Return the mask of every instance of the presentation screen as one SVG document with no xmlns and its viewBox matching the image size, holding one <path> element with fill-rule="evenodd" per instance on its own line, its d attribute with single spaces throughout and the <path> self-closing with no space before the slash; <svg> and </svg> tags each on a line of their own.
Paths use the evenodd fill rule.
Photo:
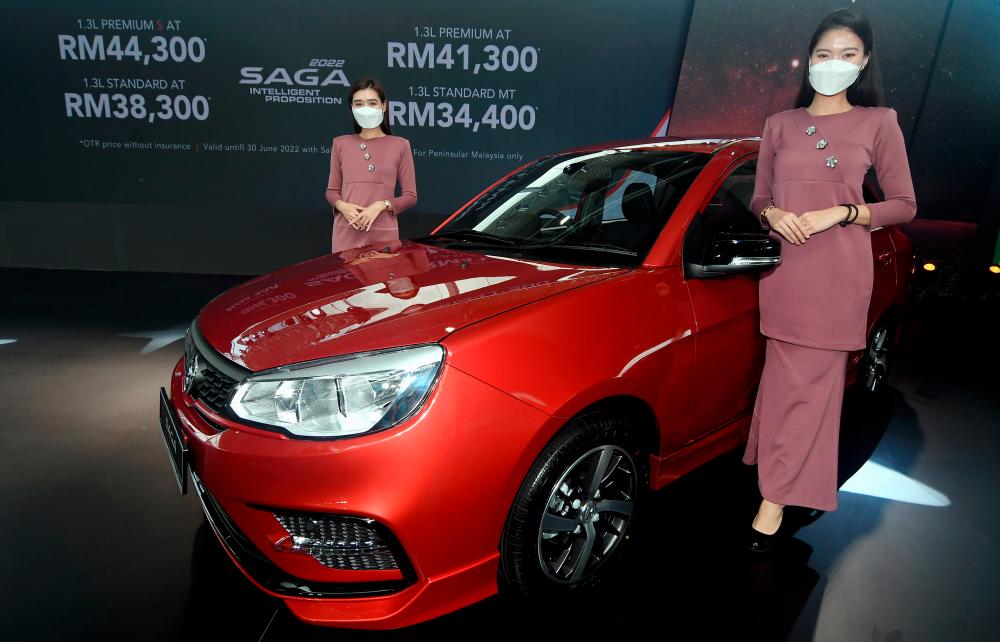
<svg viewBox="0 0 1000 642">
<path fill-rule="evenodd" d="M 387 88 L 392 133 L 410 139 L 415 158 L 420 212 L 447 214 L 491 182 L 527 160 L 561 149 L 592 142 L 648 136 L 662 127 L 673 96 L 690 9 L 689 2 L 502 2 L 489 7 L 465 1 L 345 3 L 322 0 L 281 2 L 46 2 L 5 0 L 3 11 L 3 63 L 6 88 L 3 200 L 214 205 L 284 209 L 323 208 L 332 138 L 353 131 L 347 92 L 352 81 L 362 76 L 375 77 Z"/>
</svg>

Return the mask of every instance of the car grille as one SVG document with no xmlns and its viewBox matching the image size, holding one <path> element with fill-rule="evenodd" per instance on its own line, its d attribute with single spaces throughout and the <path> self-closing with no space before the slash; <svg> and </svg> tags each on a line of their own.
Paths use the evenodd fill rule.
<svg viewBox="0 0 1000 642">
<path fill-rule="evenodd" d="M 416 580 L 416 574 L 394 539 L 401 562 L 403 579 L 373 582 L 331 583 L 300 579 L 285 573 L 256 548 L 225 512 L 215 498 L 207 491 L 196 472 L 191 470 L 191 479 L 211 527 L 234 559 L 253 579 L 267 590 L 283 595 L 312 598 L 368 597 L 395 593 L 404 589 Z"/>
<path fill-rule="evenodd" d="M 379 532 L 378 525 L 374 520 L 349 516 L 315 515 L 275 512 L 274 516 L 290 535 L 285 543 L 278 545 L 280 549 L 304 553 L 314 557 L 319 563 L 331 568 L 350 570 L 398 570 L 399 566 L 390 545 Z"/>
<path fill-rule="evenodd" d="M 221 412 L 224 408 L 229 396 L 237 385 L 236 381 L 216 370 L 209 364 L 202 370 L 200 379 L 196 380 L 195 385 L 192 390 L 194 397 L 203 401 L 211 408 L 217 412 Z"/>
<path fill-rule="evenodd" d="M 200 351 L 189 333 L 185 341 L 184 366 L 186 382 L 191 373 L 195 373 L 189 388 L 185 386 L 186 391 L 195 399 L 203 401 L 208 407 L 218 413 L 222 413 L 230 395 L 237 386 L 239 382 L 225 374 L 211 364 L 208 358 Z"/>
</svg>

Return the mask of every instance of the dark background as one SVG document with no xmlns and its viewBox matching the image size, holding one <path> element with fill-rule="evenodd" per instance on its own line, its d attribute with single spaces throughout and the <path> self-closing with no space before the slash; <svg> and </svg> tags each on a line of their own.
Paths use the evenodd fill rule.
<svg viewBox="0 0 1000 642">
<path fill-rule="evenodd" d="M 522 162 L 557 149 L 606 140 L 643 137 L 666 131 L 670 135 L 759 134 L 765 115 L 791 107 L 806 59 L 805 46 L 818 20 L 842 2 L 696 0 L 608 2 L 506 2 L 489 8 L 457 1 L 426 3 L 387 1 L 375 8 L 321 1 L 196 3 L 189 0 L 134 5 L 123 1 L 40 3 L 18 0 L 3 3 L 0 48 L 5 85 L 5 142 L 0 159 L 0 266 L 251 274 L 328 252 L 332 217 L 323 197 L 329 163 L 323 146 L 350 127 L 347 105 L 268 104 L 239 83 L 241 67 L 286 68 L 290 75 L 316 58 L 343 59 L 347 81 L 368 73 L 384 81 L 392 101 L 469 103 L 475 121 L 489 104 L 536 107 L 536 122 L 532 130 L 394 125 L 394 132 L 409 139 L 414 150 L 483 151 L 504 155 L 497 160 L 416 157 L 419 203 L 399 220 L 404 237 L 426 233 L 479 190 Z M 849 3 L 871 16 L 889 104 L 897 110 L 909 148 L 920 217 L 980 225 L 974 244 L 979 261 L 996 261 L 1000 97 L 998 93 L 1000 6 L 991 0 L 891 1 Z M 184 79 L 184 90 L 123 90 L 143 94 L 152 107 L 155 93 L 211 96 L 211 114 L 205 122 L 66 117 L 64 92 L 118 92 L 83 87 L 84 77 Z M 153 35 L 205 38 L 204 62 L 60 61 L 57 34 L 115 35 L 138 35 L 145 53 Z M 81 140 L 315 146 L 312 152 L 274 153 L 93 149 Z M 470 44 L 470 62 L 485 62 L 484 46 L 536 47 L 539 61 L 534 71 L 479 73 L 463 70 L 454 47 Z M 389 69 L 386 42 L 452 43 L 455 69 Z M 89 18 L 181 20 L 177 32 L 81 30 L 77 21 Z M 414 87 L 514 89 L 515 98 L 470 99 L 409 96 Z M 413 32 L 426 26 L 492 28 L 492 39 L 424 37 Z M 322 95 L 344 100 L 345 86 L 320 87 Z M 497 40 L 498 29 L 510 29 L 509 39 Z"/>
</svg>

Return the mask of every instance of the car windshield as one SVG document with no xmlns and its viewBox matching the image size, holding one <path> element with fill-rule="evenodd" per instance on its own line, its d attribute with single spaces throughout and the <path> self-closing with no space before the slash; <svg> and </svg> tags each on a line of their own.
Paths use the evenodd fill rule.
<svg viewBox="0 0 1000 642">
<path fill-rule="evenodd" d="M 560 262 L 590 265 L 637 265 L 642 261 L 680 199 L 710 157 L 704 153 L 630 148 L 558 155 L 543 158 L 523 168 L 480 196 L 433 236 L 418 240 L 440 244 L 453 244 L 465 249 L 547 258 Z"/>
</svg>

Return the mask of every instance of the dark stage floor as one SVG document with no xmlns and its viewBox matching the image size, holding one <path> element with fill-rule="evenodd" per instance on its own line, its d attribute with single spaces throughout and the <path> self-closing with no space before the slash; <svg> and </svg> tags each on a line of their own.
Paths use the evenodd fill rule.
<svg viewBox="0 0 1000 642">
<path fill-rule="evenodd" d="M 846 405 L 841 451 L 843 487 L 837 512 L 804 516 L 790 548 L 770 560 L 752 560 L 739 546 L 756 504 L 755 473 L 732 452 L 653 496 L 630 563 L 594 593 L 569 603 L 525 605 L 497 597 L 415 629 L 385 634 L 318 629 L 298 623 L 281 605 L 260 593 L 232 566 L 203 521 L 195 496 L 178 496 L 158 429 L 157 392 L 180 354 L 183 329 L 204 302 L 242 277 L 55 272 L 0 269 L 0 495 L 5 512 L 0 533 L 0 637 L 9 640 L 306 640 L 494 635 L 559 637 L 652 635 L 656 639 L 705 639 L 937 641 L 998 639 L 998 621 L 1000 445 L 1000 396 L 997 391 L 999 309 L 995 303 L 916 302 L 887 395 L 870 404 L 851 394 Z"/>
</svg>

